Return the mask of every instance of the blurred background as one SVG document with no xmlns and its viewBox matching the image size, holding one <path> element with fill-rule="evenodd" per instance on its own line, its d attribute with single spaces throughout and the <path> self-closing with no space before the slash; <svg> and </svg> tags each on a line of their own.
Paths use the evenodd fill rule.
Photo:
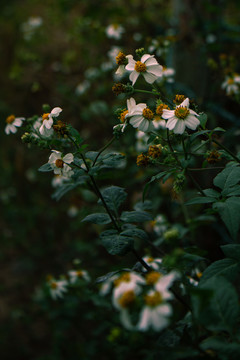
<svg viewBox="0 0 240 360">
<path fill-rule="evenodd" d="M 143 359 L 155 359 L 139 346 L 142 341 L 141 335 L 124 333 L 108 302 L 98 297 L 94 288 L 90 285 L 69 296 L 67 301 L 57 302 L 44 295 L 44 284 L 48 275 L 58 276 L 77 266 L 87 269 L 93 279 L 115 269 L 133 265 L 135 261 L 130 255 L 123 259 L 109 256 L 97 238 L 98 228 L 80 221 L 96 208 L 96 198 L 87 190 L 74 190 L 58 202 L 50 197 L 54 190 L 51 173 L 39 173 L 37 169 L 48 160 L 49 152 L 38 148 L 30 148 L 20 140 L 21 130 L 15 135 L 5 135 L 5 118 L 10 115 L 25 117 L 43 113 L 42 104 L 49 104 L 51 108 L 59 106 L 63 109 L 62 118 L 74 126 L 89 145 L 89 150 L 98 150 L 112 137 L 112 127 L 119 122 L 114 113 L 117 108 L 125 106 L 126 101 L 123 95 L 115 96 L 112 91 L 113 82 L 128 81 L 127 77 L 119 80 L 115 75 L 116 67 L 115 57 L 121 49 L 126 54 L 134 54 L 136 49 L 144 47 L 147 53 L 154 54 L 160 63 L 168 69 L 162 83 L 166 96 L 172 97 L 176 94 L 184 94 L 197 102 L 201 111 L 206 111 L 209 115 L 208 127 L 221 126 L 230 131 L 224 141 L 231 149 L 237 149 L 239 141 L 239 94 L 228 93 L 222 85 L 226 79 L 239 71 L 240 45 L 239 2 L 232 0 L 172 0 L 167 2 L 159 0 L 87 0 L 22 0 L 2 1 L 0 15 L 0 145 L 0 204 L 1 208 L 0 225 L 0 257 L 1 261 L 0 284 L 0 348 L 3 359 L 33 360 L 92 359 L 105 359 L 113 355 L 115 359 L 132 359 L 132 353 Z M 133 129 L 112 148 L 127 154 L 127 169 L 115 171 L 100 181 L 100 186 L 114 184 L 126 188 L 129 195 L 125 208 L 132 210 L 135 203 L 141 199 L 141 192 L 147 175 L 134 164 L 138 150 L 134 144 L 135 133 Z M 163 205 L 169 194 L 170 188 L 158 185 L 153 206 L 156 215 L 163 211 L 172 218 L 181 218 L 181 211 Z M 145 341 L 157 341 L 144 336 Z M 142 252 L 149 250 L 142 247 Z M 138 96 L 139 101 L 145 98 Z"/>
</svg>

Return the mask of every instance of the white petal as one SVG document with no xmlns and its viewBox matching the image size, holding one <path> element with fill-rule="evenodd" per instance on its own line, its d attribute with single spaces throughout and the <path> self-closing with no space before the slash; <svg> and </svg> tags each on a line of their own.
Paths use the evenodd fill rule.
<svg viewBox="0 0 240 360">
<path fill-rule="evenodd" d="M 23 121 L 22 122 L 22 118 L 16 118 L 13 123 L 12 125 L 17 126 L 17 127 L 21 126 Z"/>
<path fill-rule="evenodd" d="M 139 76 L 139 73 L 134 70 L 130 75 L 129 78 L 132 82 L 132 85 L 134 85 Z"/>
<path fill-rule="evenodd" d="M 115 73 L 116 74 L 122 76 L 124 74 L 125 70 L 125 66 L 124 65 L 120 65 Z"/>
<path fill-rule="evenodd" d="M 155 55 L 145 54 L 141 57 L 141 62 L 144 63 L 149 59 L 153 58 L 154 56 Z"/>
<path fill-rule="evenodd" d="M 156 315 L 152 317 L 152 326 L 155 331 L 159 331 L 163 329 L 167 326 L 169 322 L 167 318 L 163 316 L 155 314 Z"/>
<path fill-rule="evenodd" d="M 167 129 L 172 130 L 175 126 L 178 120 L 176 117 L 173 117 L 169 119 L 168 120 L 166 124 L 166 128 L 169 128 Z"/>
<path fill-rule="evenodd" d="M 48 129 L 50 129 L 52 127 L 53 123 L 53 119 L 51 118 L 48 119 L 50 120 L 44 120 L 43 122 L 43 126 L 44 126 Z"/>
<path fill-rule="evenodd" d="M 189 110 L 190 114 L 194 115 L 199 116 L 196 112 L 190 109 Z"/>
<path fill-rule="evenodd" d="M 160 66 L 156 59 L 153 57 L 150 58 L 145 61 L 145 65 L 148 67 L 154 65 L 159 65 Z"/>
<path fill-rule="evenodd" d="M 189 105 L 189 98 L 186 98 L 181 104 L 176 107 L 182 106 L 180 107 L 187 107 L 188 109 Z"/>
<path fill-rule="evenodd" d="M 127 310 L 126 311 L 125 309 L 120 312 L 120 319 L 124 327 L 129 330 L 133 330 L 134 328 L 134 326 L 132 325 L 130 316 Z"/>
<path fill-rule="evenodd" d="M 158 314 L 163 314 L 161 315 L 170 316 L 172 313 L 172 307 L 168 304 L 164 304 L 159 306 L 158 306 L 156 310 L 157 310 Z"/>
<path fill-rule="evenodd" d="M 129 57 L 128 59 L 128 63 L 125 68 L 125 69 L 129 71 L 133 71 L 135 67 L 136 61 Z"/>
<path fill-rule="evenodd" d="M 174 117 L 175 113 L 175 112 L 176 111 L 172 110 L 163 109 L 163 111 L 162 118 L 165 119 L 169 119 L 173 117 Z"/>
<path fill-rule="evenodd" d="M 151 315 L 151 311 L 148 307 L 144 307 L 140 314 L 140 320 L 137 326 L 137 328 L 141 331 L 146 331 L 149 327 L 149 322 Z"/>
<path fill-rule="evenodd" d="M 50 114 L 51 116 L 55 117 L 59 116 L 59 115 L 62 111 L 63 110 L 59 107 L 54 107 L 56 108 L 53 108 Z"/>
<path fill-rule="evenodd" d="M 188 115 L 184 121 L 186 126 L 191 129 L 194 130 L 195 130 L 200 123 L 200 122 L 196 117 L 192 115 Z"/>
<path fill-rule="evenodd" d="M 185 121 L 181 120 L 177 120 L 176 124 L 173 130 L 175 134 L 183 134 L 183 133 L 185 129 Z"/>
<path fill-rule="evenodd" d="M 138 128 L 140 131 L 147 132 L 149 128 L 149 120 L 143 118 L 141 122 L 139 123 Z"/>
<path fill-rule="evenodd" d="M 136 104 L 136 102 L 134 98 L 131 98 L 127 100 L 127 106 L 129 113 L 135 108 Z"/>
<path fill-rule="evenodd" d="M 73 163 L 74 157 L 72 153 L 69 153 L 67 154 L 63 157 L 63 161 L 66 163 L 70 164 L 72 161 Z"/>
<path fill-rule="evenodd" d="M 157 79 L 157 75 L 156 77 L 155 75 L 148 72 L 143 72 L 145 73 L 142 73 L 144 77 L 145 81 L 151 84 Z"/>
<path fill-rule="evenodd" d="M 147 72 L 148 72 L 158 77 L 161 77 L 162 75 L 162 66 L 158 65 L 155 65 L 147 67 Z"/>
</svg>

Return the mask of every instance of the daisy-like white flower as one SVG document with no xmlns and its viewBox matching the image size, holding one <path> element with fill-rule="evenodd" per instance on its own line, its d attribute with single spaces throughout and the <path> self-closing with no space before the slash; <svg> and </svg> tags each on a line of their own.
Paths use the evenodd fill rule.
<svg viewBox="0 0 240 360">
<path fill-rule="evenodd" d="M 169 83 L 173 83 L 174 81 L 173 77 L 175 74 L 175 70 L 172 68 L 163 67 L 163 74 L 162 72 L 163 79 L 164 79 Z"/>
<path fill-rule="evenodd" d="M 126 55 L 122 52 L 120 51 L 116 57 L 116 62 L 118 66 L 118 68 L 115 73 L 116 74 L 120 76 L 121 76 L 125 73 L 126 69 L 126 65 L 128 65 L 129 61 L 134 59 L 132 55 Z"/>
<path fill-rule="evenodd" d="M 196 116 L 199 116 L 196 112 L 190 109 L 189 108 L 189 98 L 186 98 L 181 104 L 177 106 L 175 110 L 171 110 L 163 109 L 162 119 L 163 118 L 167 120 L 166 127 L 170 130 L 174 130 L 172 131 L 176 134 L 183 134 L 183 131 L 184 133 L 186 127 L 190 128 L 192 130 L 196 130 L 197 126 L 201 123 L 200 122 Z"/>
<path fill-rule="evenodd" d="M 240 75 L 236 74 L 232 76 L 227 76 L 224 82 L 222 83 L 221 88 L 225 90 L 227 94 L 227 95 L 231 95 L 238 94 L 240 91 Z"/>
<path fill-rule="evenodd" d="M 90 281 L 90 277 L 87 271 L 83 270 L 70 270 L 68 273 L 70 281 L 71 285 L 72 284 L 76 283 L 79 279 L 83 279 L 88 282 Z"/>
<path fill-rule="evenodd" d="M 142 103 L 136 104 L 134 98 L 131 98 L 127 100 L 127 105 L 128 111 L 125 116 L 125 119 L 129 117 L 130 117 L 129 123 L 134 127 L 141 131 L 146 132 L 152 131 L 154 128 L 152 121 L 154 117 L 154 113 L 148 108 L 146 104 Z"/>
<path fill-rule="evenodd" d="M 11 133 L 16 133 L 17 131 L 17 127 L 20 127 L 25 119 L 26 118 L 20 117 L 17 118 L 13 115 L 11 115 L 6 118 L 6 124 L 7 124 L 5 128 L 5 132 L 7 135 Z"/>
<path fill-rule="evenodd" d="M 51 297 L 55 300 L 57 300 L 57 298 L 61 298 L 63 297 L 65 292 L 67 292 L 67 290 L 68 282 L 65 280 L 57 280 L 51 279 L 48 283 L 50 289 L 50 293 Z"/>
<path fill-rule="evenodd" d="M 108 38 L 113 38 L 117 40 L 121 39 L 122 35 L 123 34 L 125 30 L 124 30 L 123 26 L 122 26 L 118 24 L 110 24 L 106 29 L 106 34 Z"/>
<path fill-rule="evenodd" d="M 167 225 L 167 221 L 164 215 L 158 215 L 151 223 L 153 230 L 158 236 L 160 236 L 166 231 L 168 227 Z"/>
<path fill-rule="evenodd" d="M 145 284 L 146 283 L 144 278 L 136 273 L 132 272 L 126 272 L 119 276 L 115 279 L 113 284 L 114 286 L 112 296 L 113 305 L 118 309 L 122 308 L 121 307 L 119 303 L 119 298 L 121 298 L 122 294 L 130 291 L 134 291 L 134 294 L 139 294 L 141 291 L 141 285 Z"/>
<path fill-rule="evenodd" d="M 133 84 L 133 86 L 141 73 L 147 82 L 151 84 L 158 78 L 162 76 L 162 71 L 163 67 L 157 62 L 153 55 L 146 54 L 142 56 L 140 61 L 135 61 L 133 58 L 129 58 L 125 69 L 129 71 L 131 71 L 130 77 L 129 77 Z"/>
<path fill-rule="evenodd" d="M 145 305 L 142 310 L 140 314 L 140 319 L 137 325 L 137 329 L 141 331 L 146 331 L 152 328 L 154 331 L 159 331 L 165 328 L 169 323 L 169 317 L 172 313 L 172 309 L 171 305 L 164 301 L 166 300 L 161 292 L 153 290 L 150 290 L 145 297 Z"/>
<path fill-rule="evenodd" d="M 52 109 L 50 113 L 44 113 L 42 116 L 42 124 L 39 129 L 40 134 L 46 137 L 48 137 L 52 135 L 53 118 L 58 117 L 62 110 L 60 107 L 56 107 Z"/>
<path fill-rule="evenodd" d="M 74 158 L 72 153 L 69 153 L 64 156 L 63 155 L 61 152 L 54 150 L 52 150 L 52 154 L 50 155 L 48 163 L 49 163 L 54 171 L 55 176 L 56 175 L 60 175 L 64 177 L 71 177 L 73 174 L 72 168 L 67 164 L 71 164 L 73 162 Z"/>
<path fill-rule="evenodd" d="M 153 125 L 157 130 L 160 129 L 165 129 L 166 127 L 166 120 L 162 119 L 163 109 L 167 109 L 170 110 L 170 109 L 167 104 L 162 103 L 158 105 L 156 107 L 156 115 L 154 117 L 153 121 Z"/>
<path fill-rule="evenodd" d="M 136 151 L 139 152 L 143 152 L 147 150 L 149 146 L 147 142 L 148 142 L 149 136 L 145 133 L 141 131 L 137 130 L 139 131 L 136 131 Z"/>
</svg>

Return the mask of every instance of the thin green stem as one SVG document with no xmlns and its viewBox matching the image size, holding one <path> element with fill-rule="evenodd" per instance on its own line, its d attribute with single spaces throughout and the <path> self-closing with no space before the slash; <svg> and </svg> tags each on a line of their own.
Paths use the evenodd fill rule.
<svg viewBox="0 0 240 360">
<path fill-rule="evenodd" d="M 115 137 L 113 137 L 108 143 L 99 150 L 98 154 L 95 159 L 93 163 L 93 167 L 95 165 L 97 160 L 102 152 L 106 149 L 112 144 L 115 139 Z"/>
<path fill-rule="evenodd" d="M 240 159 L 238 159 L 238 157 L 234 154 L 226 147 L 222 144 L 216 140 L 214 139 L 212 139 L 213 142 L 217 144 L 217 145 L 223 149 L 230 155 L 239 163 L 240 163 Z"/>
<path fill-rule="evenodd" d="M 158 93 L 151 91 L 143 90 L 139 89 L 134 89 L 134 92 L 143 93 L 147 93 L 153 95 L 158 95 L 159 97 L 160 93 Z"/>
</svg>

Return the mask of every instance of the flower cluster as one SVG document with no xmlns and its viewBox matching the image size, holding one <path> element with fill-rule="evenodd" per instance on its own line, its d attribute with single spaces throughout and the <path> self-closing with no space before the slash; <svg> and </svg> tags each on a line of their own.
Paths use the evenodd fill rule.
<svg viewBox="0 0 240 360">
<path fill-rule="evenodd" d="M 173 283 L 178 277 L 177 272 L 171 272 L 168 274 L 164 274 L 159 271 L 162 261 L 162 260 L 148 256 L 142 259 L 151 267 L 150 271 L 142 275 L 132 271 L 128 271 L 124 272 L 119 275 L 114 275 L 107 279 L 102 285 L 100 291 L 102 295 L 112 292 L 112 301 L 113 305 L 120 313 L 120 318 L 124 327 L 129 330 L 133 330 L 146 331 L 152 329 L 156 331 L 159 331 L 165 328 L 170 322 L 170 317 L 172 313 L 172 307 L 169 301 L 174 298 L 173 293 L 169 290 Z M 136 314 L 138 314 L 138 320 L 134 321 Z"/>
</svg>

